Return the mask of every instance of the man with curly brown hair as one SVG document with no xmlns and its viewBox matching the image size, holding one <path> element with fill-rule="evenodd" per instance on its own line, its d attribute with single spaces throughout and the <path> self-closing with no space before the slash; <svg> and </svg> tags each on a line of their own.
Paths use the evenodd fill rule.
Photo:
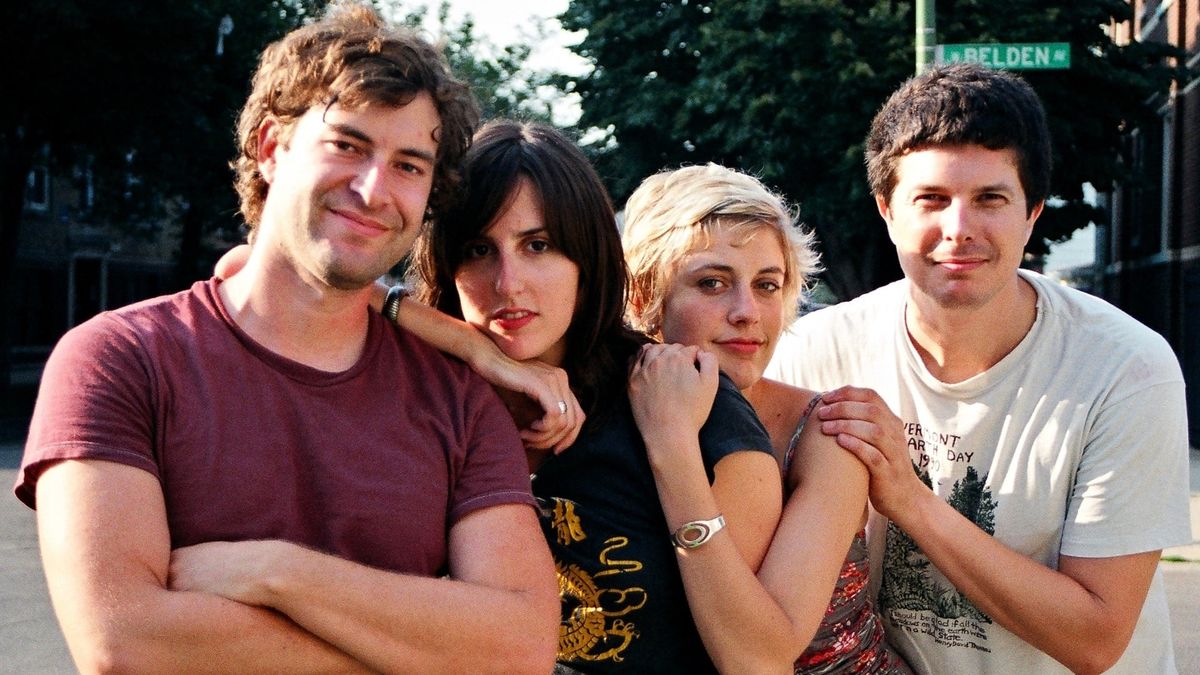
<svg viewBox="0 0 1200 675">
<path fill-rule="evenodd" d="M 372 282 L 406 255 L 419 229 L 453 199 L 462 157 L 478 119 L 477 106 L 434 47 L 414 34 L 386 26 L 369 7 L 347 4 L 266 49 L 239 124 L 238 189 L 255 244 L 244 269 L 230 279 L 199 282 L 187 291 L 102 314 L 67 333 L 47 364 L 16 489 L 18 497 L 37 510 L 42 553 L 52 600 L 74 659 L 82 671 L 262 671 L 548 672 L 553 664 L 558 607 L 552 564 L 537 525 L 522 448 L 511 418 L 489 387 L 462 363 L 454 363 L 369 309 Z"/>
</svg>

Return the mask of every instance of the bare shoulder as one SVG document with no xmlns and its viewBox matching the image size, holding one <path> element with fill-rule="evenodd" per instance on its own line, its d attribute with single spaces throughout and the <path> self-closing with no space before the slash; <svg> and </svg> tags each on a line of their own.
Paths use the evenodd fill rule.
<svg viewBox="0 0 1200 675">
<path fill-rule="evenodd" d="M 764 411 L 788 411 L 799 408 L 794 413 L 794 417 L 798 420 L 812 400 L 819 392 L 804 388 L 794 386 L 772 379 L 762 378 L 746 393 L 747 397 L 762 418 Z"/>
<path fill-rule="evenodd" d="M 790 385 L 774 380 L 763 378 L 745 393 L 770 435 L 777 457 L 782 463 L 783 455 L 790 446 L 794 434 L 806 410 L 818 392 Z"/>
<path fill-rule="evenodd" d="M 789 492 L 813 477 L 827 474 L 865 476 L 865 468 L 851 455 L 840 448 L 835 438 L 822 433 L 812 417 L 800 428 L 801 423 L 820 392 L 763 378 L 748 395 L 771 436 L 777 459 L 782 469 L 786 470 L 785 483 Z"/>
<path fill-rule="evenodd" d="M 831 475 L 839 476 L 839 480 L 833 483 L 841 485 L 843 489 L 850 490 L 852 485 L 861 483 L 862 490 L 866 490 L 867 471 L 865 465 L 839 445 L 835 437 L 827 435 L 821 431 L 821 425 L 815 417 L 811 417 L 804 425 L 797 438 L 785 479 L 788 489 L 793 490 L 803 485 L 811 485 L 813 480 L 821 480 Z"/>
</svg>

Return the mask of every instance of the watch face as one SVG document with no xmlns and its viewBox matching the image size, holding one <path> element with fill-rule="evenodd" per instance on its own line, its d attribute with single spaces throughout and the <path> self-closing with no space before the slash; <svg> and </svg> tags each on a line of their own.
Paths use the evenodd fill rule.
<svg viewBox="0 0 1200 675">
<path fill-rule="evenodd" d="M 708 541 L 726 525 L 723 516 L 719 515 L 712 519 L 687 522 L 671 534 L 674 545 L 682 549 L 695 549 Z"/>
</svg>

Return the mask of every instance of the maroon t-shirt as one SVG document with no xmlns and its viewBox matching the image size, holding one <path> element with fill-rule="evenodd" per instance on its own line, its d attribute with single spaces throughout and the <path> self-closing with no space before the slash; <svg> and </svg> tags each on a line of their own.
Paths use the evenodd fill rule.
<svg viewBox="0 0 1200 675">
<path fill-rule="evenodd" d="M 50 464 L 63 459 L 108 460 L 141 468 L 157 476 L 163 488 L 172 548 L 214 540 L 285 539 L 384 569 L 427 575 L 444 573 L 449 527 L 475 509 L 506 503 L 534 504 L 522 448 L 513 421 L 490 387 L 461 362 L 453 361 L 372 312 L 363 356 L 349 371 L 328 374 L 267 351 L 235 325 L 216 296 L 217 281 L 196 283 L 191 290 L 99 315 L 64 335 L 47 362 L 15 491 L 18 497 L 33 508 L 37 478 Z"/>
</svg>

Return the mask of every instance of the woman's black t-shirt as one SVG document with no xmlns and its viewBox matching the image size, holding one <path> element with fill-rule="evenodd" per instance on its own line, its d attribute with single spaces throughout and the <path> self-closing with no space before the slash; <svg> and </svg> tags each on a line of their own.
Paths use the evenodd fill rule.
<svg viewBox="0 0 1200 675">
<path fill-rule="evenodd" d="M 691 617 L 669 532 L 646 453 L 627 398 L 623 397 L 561 454 L 547 459 L 532 478 L 533 491 L 541 506 L 541 524 L 556 563 L 562 606 L 558 661 L 576 671 L 592 673 L 698 673 L 715 672 Z M 700 445 L 710 484 L 714 466 L 727 455 L 740 451 L 770 452 L 770 438 L 747 401 L 726 376 L 722 375 L 711 413 L 700 433 Z"/>
</svg>

